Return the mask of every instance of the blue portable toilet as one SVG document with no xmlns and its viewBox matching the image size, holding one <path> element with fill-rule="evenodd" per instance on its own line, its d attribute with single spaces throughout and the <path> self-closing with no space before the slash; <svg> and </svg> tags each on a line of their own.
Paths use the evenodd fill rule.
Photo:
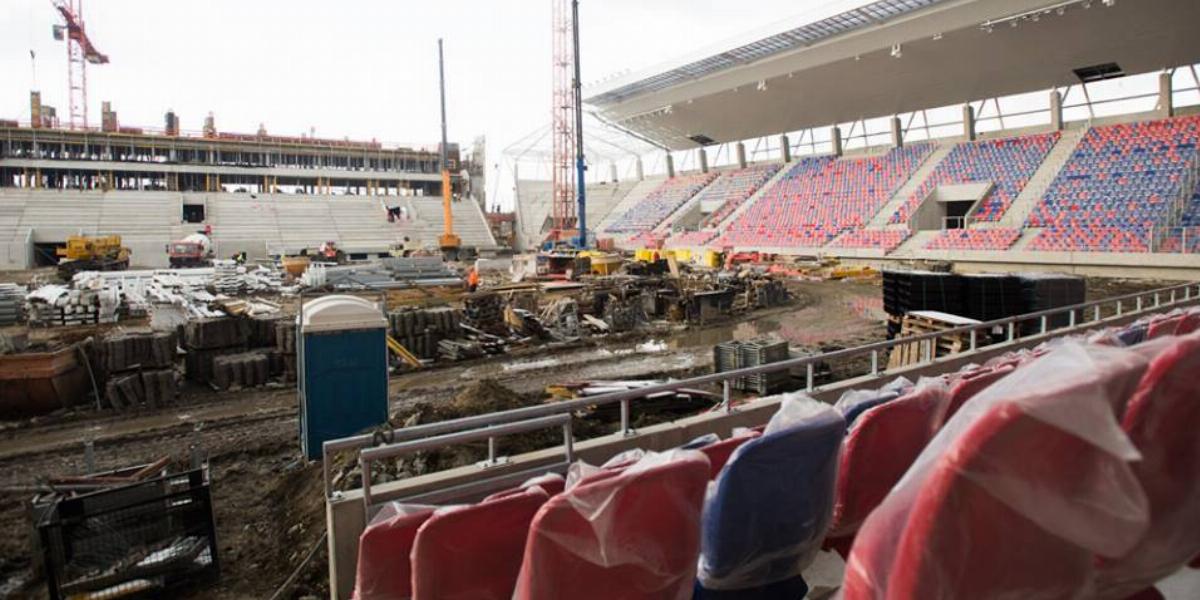
<svg viewBox="0 0 1200 600">
<path fill-rule="evenodd" d="M 362 298 L 334 294 L 303 303 L 298 319 L 300 336 L 297 348 L 301 448 L 307 459 L 321 458 L 323 442 L 351 435 L 386 422 L 388 417 L 387 320 L 377 306 Z"/>
</svg>

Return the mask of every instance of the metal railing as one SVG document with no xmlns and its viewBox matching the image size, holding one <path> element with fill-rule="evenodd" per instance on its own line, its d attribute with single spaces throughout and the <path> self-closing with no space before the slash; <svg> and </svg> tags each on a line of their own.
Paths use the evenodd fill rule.
<svg viewBox="0 0 1200 600">
<path fill-rule="evenodd" d="M 1200 283 L 1193 282 L 961 326 L 941 331 L 905 337 L 767 364 L 662 383 L 625 391 L 503 411 L 394 430 L 388 436 L 364 435 L 328 441 L 324 443 L 325 487 L 328 498 L 332 494 L 329 467 L 333 453 L 357 450 L 369 460 L 363 468 L 364 488 L 368 487 L 370 461 L 523 431 L 552 426 L 540 424 L 540 419 L 557 416 L 566 420 L 554 422 L 563 425 L 566 453 L 571 454 L 570 419 L 573 412 L 620 402 L 620 428 L 615 435 L 626 436 L 635 433 L 631 426 L 631 402 L 650 396 L 710 384 L 723 384 L 723 394 L 720 409 L 727 413 L 735 412 L 731 396 L 732 380 L 752 375 L 803 368 L 805 373 L 803 390 L 810 393 L 819 389 L 815 381 L 816 364 L 870 355 L 870 376 L 887 375 L 889 368 L 881 365 L 880 357 L 895 346 L 920 344 L 922 361 L 902 367 L 907 369 L 973 353 L 980 349 L 979 333 L 1002 332 L 1000 344 L 1044 335 L 1054 330 L 1066 333 L 1116 319 L 1200 303 Z M 939 338 L 964 335 L 970 341 L 967 350 L 939 358 L 936 351 Z M 1050 321 L 1065 318 L 1066 326 L 1053 327 Z M 1037 325 L 1032 334 L 1024 330 L 1027 323 Z M 381 443 L 390 444 L 374 448 L 370 447 Z M 480 463 L 481 469 L 492 465 Z"/>
</svg>

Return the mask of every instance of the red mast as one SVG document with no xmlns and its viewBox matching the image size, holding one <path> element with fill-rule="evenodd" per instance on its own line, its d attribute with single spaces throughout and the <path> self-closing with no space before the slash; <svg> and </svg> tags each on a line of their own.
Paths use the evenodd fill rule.
<svg viewBox="0 0 1200 600">
<path fill-rule="evenodd" d="M 574 228 L 576 223 L 575 169 L 576 153 L 576 108 L 574 82 L 573 16 L 569 0 L 552 0 L 553 50 L 552 134 L 553 149 L 552 172 L 552 237 L 557 241 L 563 232 Z"/>
<path fill-rule="evenodd" d="M 69 109 L 70 117 L 69 125 L 71 129 L 86 129 L 88 125 L 87 116 L 87 83 L 86 68 L 87 64 L 105 64 L 109 62 L 108 57 L 97 50 L 87 35 L 82 12 L 82 0 L 50 0 L 64 20 L 64 25 L 56 29 L 56 38 L 62 39 L 62 29 L 66 31 L 68 66 Z"/>
</svg>

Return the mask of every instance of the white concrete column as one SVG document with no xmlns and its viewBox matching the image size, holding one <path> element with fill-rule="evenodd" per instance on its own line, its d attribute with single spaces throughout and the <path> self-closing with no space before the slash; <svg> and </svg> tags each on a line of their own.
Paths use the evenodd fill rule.
<svg viewBox="0 0 1200 600">
<path fill-rule="evenodd" d="M 741 142 L 736 143 L 736 153 L 737 161 L 739 168 L 743 169 L 747 167 L 745 148 L 744 144 Z"/>
<path fill-rule="evenodd" d="M 963 104 L 963 124 L 964 138 L 968 141 L 972 141 L 976 140 L 976 130 L 975 115 L 973 107 L 969 104 Z"/>
<path fill-rule="evenodd" d="M 668 178 L 675 178 L 675 167 L 673 157 L 670 152 L 666 152 L 666 166 L 667 174 Z"/>
<path fill-rule="evenodd" d="M 843 149 L 841 131 L 839 126 L 833 126 L 830 131 L 830 139 L 832 147 L 832 154 L 839 157 L 843 155 Z"/>
<path fill-rule="evenodd" d="M 1159 90 L 1158 113 L 1160 117 L 1165 118 L 1174 116 L 1173 105 L 1172 80 L 1170 72 L 1163 71 L 1159 75 Z"/>
<path fill-rule="evenodd" d="M 1063 118 L 1062 97 L 1061 93 L 1056 90 L 1051 90 L 1050 95 L 1050 118 L 1052 131 L 1061 131 L 1063 128 Z"/>
<path fill-rule="evenodd" d="M 644 166 L 642 158 L 638 157 L 636 160 L 635 167 L 636 177 L 638 181 L 644 181 Z"/>
<path fill-rule="evenodd" d="M 890 123 L 891 127 L 891 135 L 892 147 L 899 148 L 903 147 L 903 133 L 900 119 L 896 116 L 893 116 Z"/>
<path fill-rule="evenodd" d="M 612 183 L 618 183 L 618 171 L 617 167 L 615 163 L 610 161 L 610 178 Z"/>
<path fill-rule="evenodd" d="M 780 135 L 781 153 L 782 159 L 784 163 L 791 162 L 791 157 L 790 142 L 787 134 Z"/>
<path fill-rule="evenodd" d="M 709 171 L 706 148 L 699 148 L 698 151 L 698 155 L 701 172 L 707 174 Z"/>
</svg>

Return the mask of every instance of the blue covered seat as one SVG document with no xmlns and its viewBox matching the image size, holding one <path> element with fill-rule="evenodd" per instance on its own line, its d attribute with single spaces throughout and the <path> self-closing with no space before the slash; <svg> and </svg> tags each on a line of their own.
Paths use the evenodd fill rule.
<svg viewBox="0 0 1200 600">
<path fill-rule="evenodd" d="M 785 400 L 762 436 L 744 443 L 735 452 L 712 485 L 702 519 L 702 547 L 694 598 L 800 599 L 808 592 L 801 573 L 819 550 L 831 518 L 839 452 L 846 424 L 841 414 L 829 406 L 807 398 Z"/>
</svg>

